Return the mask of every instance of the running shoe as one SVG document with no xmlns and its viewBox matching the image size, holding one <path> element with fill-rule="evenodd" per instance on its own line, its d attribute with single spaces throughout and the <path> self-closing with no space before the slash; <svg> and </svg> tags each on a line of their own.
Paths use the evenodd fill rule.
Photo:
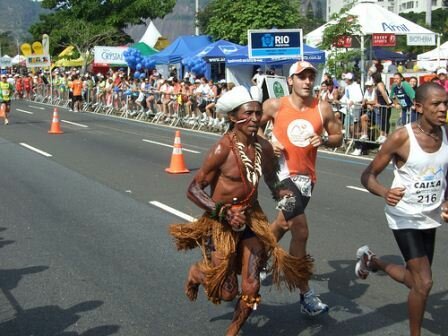
<svg viewBox="0 0 448 336">
<path fill-rule="evenodd" d="M 363 134 L 359 139 L 360 141 L 364 141 L 369 140 L 369 138 L 367 134 Z"/>
<path fill-rule="evenodd" d="M 9 124 L 9 120 L 6 118 L 5 117 L 4 124 L 7 125 Z"/>
<path fill-rule="evenodd" d="M 362 154 L 362 150 L 360 149 L 356 149 L 350 154 L 356 156 L 361 156 Z"/>
<path fill-rule="evenodd" d="M 327 304 L 323 303 L 320 299 L 315 293 L 313 289 L 310 289 L 309 291 L 302 295 L 301 296 L 300 301 L 301 313 L 305 314 L 309 316 L 316 316 L 329 311 L 329 308 Z"/>
<path fill-rule="evenodd" d="M 366 244 L 357 250 L 356 255 L 358 261 L 357 262 L 355 268 L 355 274 L 357 278 L 365 280 L 368 276 L 371 271 L 373 271 L 370 264 L 371 264 L 371 260 L 375 255 L 369 248 Z"/>
</svg>

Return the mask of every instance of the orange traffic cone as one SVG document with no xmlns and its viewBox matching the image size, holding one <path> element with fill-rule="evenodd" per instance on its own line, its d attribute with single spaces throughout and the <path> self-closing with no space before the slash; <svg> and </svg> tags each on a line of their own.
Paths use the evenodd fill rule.
<svg viewBox="0 0 448 336">
<path fill-rule="evenodd" d="M 65 133 L 61 130 L 59 117 L 57 108 L 54 108 L 53 116 L 50 130 L 47 132 L 50 134 L 62 134 Z"/>
<path fill-rule="evenodd" d="M 171 159 L 170 167 L 165 169 L 165 171 L 169 173 L 174 174 L 188 173 L 189 171 L 186 166 L 182 152 L 182 147 L 180 137 L 180 131 L 176 131 L 175 136 L 174 146 Z"/>
</svg>

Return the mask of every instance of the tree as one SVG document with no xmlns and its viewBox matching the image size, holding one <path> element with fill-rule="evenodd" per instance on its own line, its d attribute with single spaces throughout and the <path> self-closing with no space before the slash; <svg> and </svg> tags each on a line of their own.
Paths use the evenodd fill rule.
<svg viewBox="0 0 448 336">
<path fill-rule="evenodd" d="M 305 18 L 300 15 L 299 8 L 299 0 L 293 0 L 289 1 L 283 0 L 247 0 L 243 1 L 227 0 L 213 0 L 198 14 L 199 27 L 202 32 L 211 36 L 214 40 L 223 39 L 227 40 L 240 44 L 247 44 L 247 29 L 270 29 L 275 27 L 279 29 L 290 28 L 302 28 L 305 33 L 320 25 L 319 20 L 314 20 L 311 18 Z"/>
<path fill-rule="evenodd" d="M 13 36 L 13 34 L 10 30 L 5 32 L 1 32 L 0 35 L 0 56 L 7 55 L 11 56 L 17 54 L 17 46 L 15 42 L 16 41 Z"/>
<path fill-rule="evenodd" d="M 348 49 L 348 48 L 341 49 L 334 47 L 339 38 L 346 36 L 350 36 L 354 38 L 361 35 L 361 27 L 356 16 L 346 14 L 354 4 L 348 6 L 341 9 L 339 13 L 334 13 L 330 19 L 337 23 L 330 24 L 324 29 L 322 42 L 318 46 L 324 50 L 331 50 L 327 58 L 327 65 L 333 75 L 338 77 L 339 79 L 343 72 L 355 72 L 360 71 L 354 65 L 353 61 L 361 58 L 361 52 L 359 48 Z"/>
<path fill-rule="evenodd" d="M 87 56 L 95 45 L 119 45 L 133 41 L 124 31 L 127 25 L 144 23 L 147 18 L 153 19 L 158 17 L 162 18 L 173 10 L 176 0 L 49 0 L 43 0 L 41 4 L 43 8 L 51 9 L 52 13 L 40 15 L 40 21 L 30 27 L 30 32 L 36 40 L 40 40 L 45 32 L 50 38 L 50 54 L 54 54 L 59 52 L 69 45 L 74 45 L 79 55 L 83 55 L 87 63 Z"/>
</svg>

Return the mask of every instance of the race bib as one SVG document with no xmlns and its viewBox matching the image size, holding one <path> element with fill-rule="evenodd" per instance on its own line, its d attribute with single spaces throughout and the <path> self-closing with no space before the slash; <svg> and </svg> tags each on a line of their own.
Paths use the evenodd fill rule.
<svg viewBox="0 0 448 336">
<path fill-rule="evenodd" d="M 300 191 L 303 196 L 307 197 L 311 197 L 312 189 L 312 182 L 310 177 L 305 175 L 297 175 L 295 176 L 291 176 L 291 179 Z"/>
</svg>

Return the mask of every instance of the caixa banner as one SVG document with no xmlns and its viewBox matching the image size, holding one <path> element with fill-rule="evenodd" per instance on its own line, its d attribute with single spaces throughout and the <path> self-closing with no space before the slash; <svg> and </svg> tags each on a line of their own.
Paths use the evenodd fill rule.
<svg viewBox="0 0 448 336">
<path fill-rule="evenodd" d="M 123 53 L 128 47 L 115 47 L 99 46 L 95 46 L 94 51 L 94 63 L 100 64 L 119 65 L 127 66 Z"/>
</svg>

